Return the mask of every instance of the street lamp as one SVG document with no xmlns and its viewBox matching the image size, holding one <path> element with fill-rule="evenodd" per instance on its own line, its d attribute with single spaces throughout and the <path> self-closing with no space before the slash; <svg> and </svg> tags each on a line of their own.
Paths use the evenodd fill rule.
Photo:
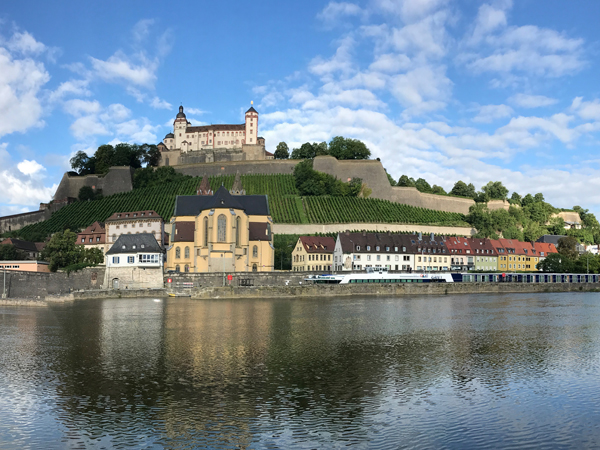
<svg viewBox="0 0 600 450">
<path fill-rule="evenodd" d="M 4 264 L 3 268 L 4 276 L 4 288 L 2 296 L 3 299 L 7 298 L 6 293 L 6 267 Z"/>
</svg>

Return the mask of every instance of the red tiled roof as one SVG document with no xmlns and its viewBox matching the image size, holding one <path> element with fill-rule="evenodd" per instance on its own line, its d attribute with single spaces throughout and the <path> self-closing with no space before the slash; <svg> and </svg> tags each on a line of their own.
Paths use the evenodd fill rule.
<svg viewBox="0 0 600 450">
<path fill-rule="evenodd" d="M 212 130 L 217 131 L 245 131 L 245 124 L 213 124 L 215 125 L 194 126 L 186 128 L 186 133 L 207 132 Z"/>
<path fill-rule="evenodd" d="M 105 222 L 110 222 L 127 220 L 131 220 L 136 219 L 134 220 L 147 219 L 158 219 L 162 220 L 162 217 L 153 210 L 144 210 L 146 211 L 124 212 L 115 213 L 108 218 Z M 134 218 L 134 214 L 136 215 Z"/>
<path fill-rule="evenodd" d="M 335 245 L 335 240 L 331 237 L 309 236 L 301 236 L 299 239 L 303 245 L 305 250 L 309 253 L 333 253 Z"/>
</svg>

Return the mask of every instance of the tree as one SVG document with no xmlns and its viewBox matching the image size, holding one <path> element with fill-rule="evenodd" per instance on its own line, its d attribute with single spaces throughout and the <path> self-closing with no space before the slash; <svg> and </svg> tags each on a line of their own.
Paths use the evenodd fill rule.
<svg viewBox="0 0 600 450">
<path fill-rule="evenodd" d="M 472 183 L 468 184 L 468 185 L 462 181 L 458 180 L 455 184 L 450 192 L 450 194 L 469 198 L 473 198 L 476 194 L 475 188 Z"/>
<path fill-rule="evenodd" d="M 288 159 L 289 157 L 289 150 L 288 145 L 284 142 L 280 142 L 277 146 L 274 155 L 274 159 Z"/>
<path fill-rule="evenodd" d="M 82 262 L 82 251 L 84 250 L 83 246 L 77 245 L 76 242 L 77 234 L 67 229 L 63 232 L 55 233 L 42 252 L 42 260 L 49 262 L 49 269 L 54 272 L 59 269 L 77 263 Z"/>
<path fill-rule="evenodd" d="M 90 158 L 84 151 L 78 151 L 73 158 L 70 159 L 70 163 L 72 168 L 80 175 L 84 175 L 91 174 L 95 173 L 95 158 L 93 157 Z"/>
<path fill-rule="evenodd" d="M 522 197 L 516 192 L 513 192 L 511 197 L 509 200 L 510 204 L 514 205 L 518 205 L 521 206 Z"/>
<path fill-rule="evenodd" d="M 537 222 L 530 222 L 523 230 L 523 240 L 527 242 L 534 242 L 543 235 L 547 233 L 547 230 Z"/>
<path fill-rule="evenodd" d="M 161 186 L 168 183 L 179 182 L 191 178 L 191 176 L 186 175 L 176 172 L 172 166 L 162 166 L 157 168 L 149 167 L 138 169 L 134 172 L 133 183 L 134 189 L 157 186 Z"/>
<path fill-rule="evenodd" d="M 550 219 L 550 222 L 548 228 L 548 232 L 553 235 L 559 235 L 564 234 L 565 230 L 565 223 L 563 218 L 559 216 L 555 216 Z"/>
<path fill-rule="evenodd" d="M 112 145 L 106 144 L 107 145 L 102 145 L 96 150 L 95 155 L 96 162 L 95 173 L 102 174 L 109 172 L 110 167 L 114 165 L 113 162 L 115 158 L 115 150 Z"/>
<path fill-rule="evenodd" d="M 523 231 L 516 226 L 512 225 L 503 231 L 503 237 L 506 239 L 511 239 L 515 240 L 524 241 L 524 238 Z"/>
<path fill-rule="evenodd" d="M 324 156 L 329 154 L 329 150 L 328 147 L 327 142 L 323 142 L 319 143 L 313 143 L 313 148 L 315 152 L 315 156 Z"/>
<path fill-rule="evenodd" d="M 388 170 L 384 169 L 386 173 L 388 180 L 391 186 L 396 186 L 397 184 L 395 180 L 393 178 L 387 171 Z"/>
<path fill-rule="evenodd" d="M 488 210 L 486 205 L 479 202 L 478 204 L 470 206 L 469 210 L 469 214 L 466 215 L 465 220 L 473 227 L 478 230 L 478 237 L 484 238 L 492 235 L 495 231 L 491 219 L 492 217 Z"/>
<path fill-rule="evenodd" d="M 473 198 L 476 203 L 487 203 L 490 199 L 489 195 L 485 192 L 477 192 Z"/>
<path fill-rule="evenodd" d="M 96 197 L 96 195 L 92 187 L 88 186 L 83 186 L 79 191 L 78 197 L 80 201 L 94 200 Z"/>
<path fill-rule="evenodd" d="M 534 197 L 534 201 L 537 202 L 543 202 L 545 201 L 544 197 L 542 193 L 536 193 Z"/>
<path fill-rule="evenodd" d="M 431 189 L 431 192 L 434 194 L 445 195 L 446 193 L 444 189 L 440 186 L 436 185 L 433 185 Z"/>
<path fill-rule="evenodd" d="M 557 247 L 558 252 L 563 256 L 569 259 L 574 261 L 578 258 L 579 254 L 577 250 L 577 246 L 578 242 L 574 237 L 570 236 L 566 236 L 559 239 Z"/>
<path fill-rule="evenodd" d="M 488 195 L 490 199 L 495 200 L 505 200 L 508 193 L 508 189 L 499 181 L 493 182 L 491 180 L 488 184 L 482 187 L 482 191 Z"/>
<path fill-rule="evenodd" d="M 408 187 L 415 187 L 415 181 L 412 177 L 410 178 L 406 175 L 402 175 L 399 179 L 397 186 Z"/>
<path fill-rule="evenodd" d="M 161 157 L 160 151 L 157 146 L 158 145 L 152 144 L 144 144 L 140 147 L 142 151 L 142 159 L 143 163 L 145 163 L 147 167 L 157 167 Z"/>
<path fill-rule="evenodd" d="M 307 142 L 302 144 L 300 148 L 293 149 L 292 154 L 292 159 L 313 159 L 316 155 L 315 149 L 314 149 L 312 143 Z"/>
<path fill-rule="evenodd" d="M 2 244 L 0 247 L 0 261 L 8 261 L 23 260 L 23 255 L 11 244 Z"/>
<path fill-rule="evenodd" d="M 538 269 L 541 271 L 551 273 L 564 273 L 572 271 L 573 263 L 569 259 L 558 253 L 550 253 L 545 259 L 538 263 Z"/>
<path fill-rule="evenodd" d="M 361 140 L 346 138 L 340 136 L 336 136 L 329 142 L 329 154 L 339 160 L 358 159 L 369 159 L 371 152 Z"/>
<path fill-rule="evenodd" d="M 521 206 L 524 207 L 525 207 L 535 202 L 534 197 L 530 194 L 526 194 L 523 198 L 521 202 Z"/>
<path fill-rule="evenodd" d="M 432 192 L 432 188 L 428 182 L 424 179 L 422 178 L 418 178 L 415 183 L 415 187 L 421 192 L 426 193 L 430 193 Z"/>
</svg>

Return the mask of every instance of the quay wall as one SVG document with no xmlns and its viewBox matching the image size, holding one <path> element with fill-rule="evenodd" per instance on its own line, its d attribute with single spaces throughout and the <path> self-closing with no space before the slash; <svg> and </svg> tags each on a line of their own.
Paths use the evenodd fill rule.
<svg viewBox="0 0 600 450">
<path fill-rule="evenodd" d="M 63 272 L 49 273 L 43 273 L 16 271 L 6 271 L 6 285 L 7 299 L 43 299 L 54 296 L 68 294 L 74 291 L 81 290 L 91 291 L 97 289 L 101 289 L 103 284 L 105 267 L 95 267 L 93 268 L 87 268 L 77 272 L 72 272 L 69 274 Z M 4 291 L 4 272 L 0 272 L 0 296 Z"/>
</svg>

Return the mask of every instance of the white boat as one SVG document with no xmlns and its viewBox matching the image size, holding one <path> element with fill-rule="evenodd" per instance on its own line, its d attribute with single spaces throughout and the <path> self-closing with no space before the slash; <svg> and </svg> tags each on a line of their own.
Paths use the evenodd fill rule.
<svg viewBox="0 0 600 450">
<path fill-rule="evenodd" d="M 332 275 L 314 275 L 305 279 L 305 281 L 317 284 L 346 284 L 369 283 L 383 283 L 387 284 L 402 283 L 428 283 L 435 282 L 439 283 L 454 282 L 452 275 L 447 273 L 390 273 L 384 269 L 379 269 L 375 270 L 369 270 L 363 273 L 340 274 Z"/>
</svg>

